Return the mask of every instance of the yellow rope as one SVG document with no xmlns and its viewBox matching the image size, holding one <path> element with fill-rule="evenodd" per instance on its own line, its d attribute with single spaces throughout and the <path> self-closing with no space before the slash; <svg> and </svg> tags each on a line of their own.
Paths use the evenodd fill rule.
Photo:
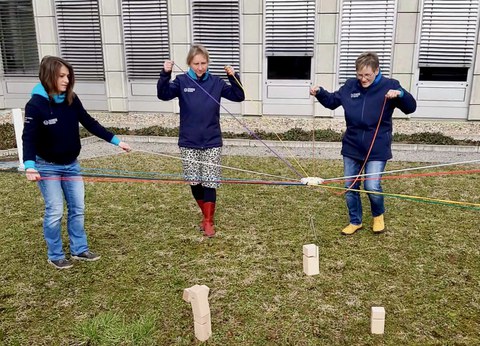
<svg viewBox="0 0 480 346">
<path fill-rule="evenodd" d="M 363 190 L 346 188 L 322 184 L 320 185 L 311 185 L 330 189 L 339 189 L 349 191 L 382 195 L 395 197 L 406 198 L 435 202 L 444 203 L 473 206 L 476 207 L 480 207 L 480 204 L 476 203 L 447 200 L 425 197 L 409 195 L 396 194 L 380 192 Z"/>
<path fill-rule="evenodd" d="M 285 145 L 281 138 L 279 136 L 277 132 L 273 131 L 281 143 L 284 148 L 285 149 L 289 152 L 290 156 L 296 163 L 300 168 L 305 175 L 308 176 L 309 176 L 307 173 L 293 154 Z M 235 75 L 236 74 L 232 74 L 233 78 L 243 91 L 245 95 L 245 98 L 247 98 L 247 95 L 243 86 L 238 80 Z"/>
<path fill-rule="evenodd" d="M 304 169 L 297 159 L 295 157 L 291 151 L 288 147 L 286 147 L 284 143 L 280 137 L 277 132 L 274 131 L 274 132 L 278 139 L 282 144 L 285 150 L 286 149 L 288 151 L 291 156 L 291 157 L 296 163 L 300 168 L 304 174 L 308 177 L 309 175 Z"/>
</svg>

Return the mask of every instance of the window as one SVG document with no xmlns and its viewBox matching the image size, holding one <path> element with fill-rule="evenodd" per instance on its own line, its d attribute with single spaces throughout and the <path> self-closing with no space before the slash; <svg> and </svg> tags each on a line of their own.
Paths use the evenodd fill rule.
<svg viewBox="0 0 480 346">
<path fill-rule="evenodd" d="M 67 60 L 74 67 L 76 79 L 81 80 L 89 80 L 104 81 L 104 67 L 99 14 L 98 1 L 94 0 L 89 1 L 75 0 L 55 0 L 55 7 L 60 50 L 61 56 Z"/>
<path fill-rule="evenodd" d="M 311 59 L 314 53 L 315 13 L 315 1 L 296 1 L 274 0 L 266 0 L 265 5 L 265 53 L 267 57 L 267 79 L 303 79 L 307 80 L 311 78 Z"/>
<path fill-rule="evenodd" d="M 343 0 L 342 6 L 339 51 L 339 83 L 342 84 L 349 78 L 353 78 L 356 74 L 355 67 L 355 61 L 360 54 L 366 51 L 373 51 L 377 53 L 379 57 L 381 71 L 383 75 L 389 76 L 391 72 L 391 66 L 393 46 L 394 30 L 394 23 L 396 8 L 396 0 Z"/>
<path fill-rule="evenodd" d="M 307 80 L 310 79 L 311 67 L 311 57 L 280 56 L 271 56 L 273 57 L 268 57 L 267 62 L 268 66 L 267 71 L 267 78 L 270 79 Z"/>
<path fill-rule="evenodd" d="M 230 65 L 238 72 L 240 68 L 240 23 L 239 4 L 238 0 L 223 1 L 201 0 L 192 0 L 191 4 L 192 12 L 192 31 L 193 43 L 203 45 L 208 49 L 211 61 L 209 68 L 211 72 L 221 77 L 225 76 L 224 65 Z"/>
<path fill-rule="evenodd" d="M 164 61 L 170 58 L 169 45 L 169 32 L 168 21 L 167 0 L 161 0 L 141 1 L 135 0 L 122 0 L 122 7 L 123 29 L 124 36 L 127 68 L 127 73 L 129 80 L 142 79 L 157 79 L 163 66 Z"/>
<path fill-rule="evenodd" d="M 31 0 L 15 0 L 11 1 L 0 1 L 0 44 L 3 67 L 5 75 L 23 75 L 34 76 L 38 75 L 39 61 L 34 19 L 32 4 Z"/>
<path fill-rule="evenodd" d="M 423 4 L 421 27 L 419 56 L 420 80 L 449 81 L 466 81 L 469 68 L 473 65 L 474 50 L 476 42 L 479 5 L 479 0 L 425 0 Z"/>
</svg>

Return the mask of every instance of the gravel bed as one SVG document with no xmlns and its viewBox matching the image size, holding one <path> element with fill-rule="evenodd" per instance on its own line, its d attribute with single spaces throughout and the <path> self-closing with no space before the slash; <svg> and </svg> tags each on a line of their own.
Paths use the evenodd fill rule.
<svg viewBox="0 0 480 346">
<path fill-rule="evenodd" d="M 249 130 L 262 130 L 268 132 L 274 132 L 281 133 L 293 128 L 300 128 L 305 130 L 318 129 L 330 129 L 337 132 L 342 132 L 345 128 L 345 121 L 341 118 L 333 118 L 292 117 L 266 116 L 261 117 L 251 116 L 237 116 L 237 119 L 241 121 Z M 438 121 L 394 119 L 394 132 L 404 134 L 410 134 L 422 132 L 439 132 L 457 139 L 463 139 L 480 140 L 480 121 Z M 128 114 L 124 113 L 92 112 L 91 114 L 103 125 L 109 127 L 116 127 L 136 129 L 151 126 L 160 126 L 168 128 L 173 128 L 179 126 L 179 118 L 177 114 L 146 113 L 132 113 Z M 236 133 L 249 132 L 239 122 L 230 115 L 226 114 L 221 116 L 221 122 L 222 130 Z M 0 112 L 0 123 L 12 122 L 11 114 L 9 110 L 4 110 Z"/>
</svg>

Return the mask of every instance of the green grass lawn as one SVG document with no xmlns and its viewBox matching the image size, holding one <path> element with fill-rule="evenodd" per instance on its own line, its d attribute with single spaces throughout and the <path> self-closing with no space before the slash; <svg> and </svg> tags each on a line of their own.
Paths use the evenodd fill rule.
<svg viewBox="0 0 480 346">
<path fill-rule="evenodd" d="M 208 285 L 213 334 L 208 345 L 478 345 L 480 341 L 480 211 L 386 197 L 388 233 L 372 235 L 367 198 L 364 194 L 364 230 L 350 237 L 341 236 L 339 232 L 348 222 L 344 198 L 324 188 L 300 186 L 239 185 L 224 184 L 218 192 L 217 237 L 205 240 L 196 229 L 200 220 L 200 213 L 186 185 L 178 184 L 127 182 L 120 183 L 86 182 L 86 227 L 91 249 L 103 256 L 99 262 L 76 263 L 72 269 L 59 271 L 47 264 L 46 248 L 42 233 L 43 202 L 37 187 L 21 174 L 0 172 L 0 263 L 0 344 L 11 345 L 195 345 L 191 306 L 182 300 L 183 289 L 198 283 Z M 384 192 L 480 203 L 480 178 L 479 174 L 384 180 Z M 135 171 L 180 172 L 179 162 L 145 154 L 132 153 L 115 157 L 83 161 L 82 166 Z M 223 164 L 284 176 L 291 175 L 285 164 L 271 158 L 224 157 Z M 302 274 L 302 245 L 314 243 L 320 246 L 320 274 L 312 277 Z M 342 175 L 341 161 L 302 161 L 304 168 L 312 176 L 333 177 Z M 386 308 L 385 335 L 370 335 L 370 309 L 373 305 Z M 387 166 L 388 170 L 404 168 L 413 164 L 392 162 Z M 260 178 L 224 171 L 226 177 Z M 474 167 L 450 167 L 453 171 Z"/>
</svg>

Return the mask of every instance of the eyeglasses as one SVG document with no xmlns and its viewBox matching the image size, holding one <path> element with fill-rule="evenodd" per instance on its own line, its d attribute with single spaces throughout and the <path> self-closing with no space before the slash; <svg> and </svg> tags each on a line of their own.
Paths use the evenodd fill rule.
<svg viewBox="0 0 480 346">
<path fill-rule="evenodd" d="M 358 74 L 356 74 L 358 79 L 366 78 L 367 79 L 372 79 L 370 78 L 374 77 L 374 73 L 360 74 L 356 73 Z"/>
</svg>

